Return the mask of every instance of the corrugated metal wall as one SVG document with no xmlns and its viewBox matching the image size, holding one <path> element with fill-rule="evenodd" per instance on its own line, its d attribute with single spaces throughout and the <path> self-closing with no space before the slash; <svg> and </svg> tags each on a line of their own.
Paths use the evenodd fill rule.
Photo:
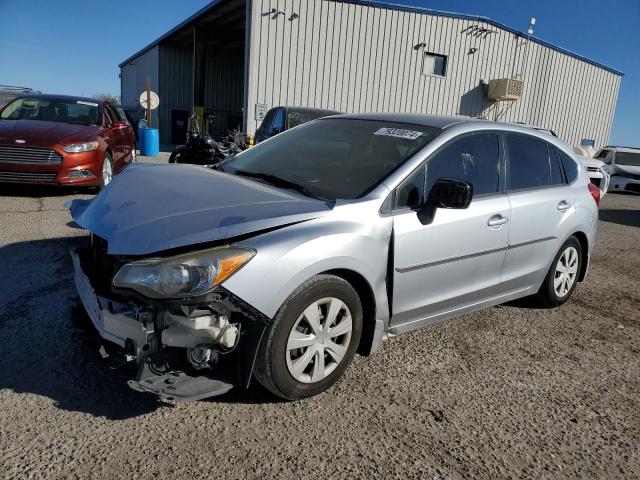
<svg viewBox="0 0 640 480">
<path fill-rule="evenodd" d="M 242 123 L 242 109 L 244 94 L 243 86 L 244 66 L 244 49 L 208 47 L 206 51 L 204 108 L 206 113 L 214 113 L 217 119 L 215 123 L 214 136 L 220 137 L 227 128 L 235 128 Z M 168 42 L 160 45 L 160 81 L 159 92 L 161 103 L 159 110 L 161 143 L 171 143 L 171 110 L 180 110 L 191 111 L 193 104 L 193 45 L 176 44 Z"/>
<path fill-rule="evenodd" d="M 205 111 L 213 113 L 216 117 L 214 135 L 215 139 L 221 137 L 227 129 L 242 128 L 242 110 L 244 95 L 244 49 L 240 48 L 218 47 L 209 47 L 206 53 L 207 58 L 204 105 Z"/>
<path fill-rule="evenodd" d="M 139 99 L 140 95 L 146 88 L 146 78 L 150 77 L 151 90 L 158 92 L 159 66 L 159 60 L 158 47 L 154 47 L 125 65 L 121 69 L 121 104 L 126 107 L 135 107 L 139 105 Z M 152 113 L 152 119 L 153 125 L 157 127 L 158 123 L 157 110 Z"/>
<path fill-rule="evenodd" d="M 513 33 L 481 21 L 326 0 L 253 0 L 251 10 L 251 26 L 247 104 L 248 130 L 252 134 L 259 125 L 255 118 L 255 104 L 312 106 L 350 112 L 378 111 L 468 115 L 494 119 L 498 112 L 502 121 L 518 121 L 553 129 L 561 137 L 575 145 L 583 138 L 595 139 L 599 147 L 608 142 L 620 79 L 619 75 L 535 42 L 529 42 Z M 496 112 L 496 105 L 485 100 L 481 81 L 518 75 L 526 82 L 523 97 L 507 110 Z M 446 77 L 421 74 L 423 51 L 447 55 Z M 269 15 L 273 8 L 286 15 Z M 424 48 L 412 48 L 421 43 L 427 44 Z M 290 20 L 292 13 L 297 13 L 299 18 Z"/>
<path fill-rule="evenodd" d="M 159 46 L 160 52 L 159 70 L 160 74 L 159 91 L 160 100 L 159 113 L 159 131 L 161 143 L 167 144 L 171 143 L 171 110 L 182 110 L 191 111 L 193 103 L 193 49 L 191 45 L 186 46 L 172 43 L 164 43 Z"/>
</svg>

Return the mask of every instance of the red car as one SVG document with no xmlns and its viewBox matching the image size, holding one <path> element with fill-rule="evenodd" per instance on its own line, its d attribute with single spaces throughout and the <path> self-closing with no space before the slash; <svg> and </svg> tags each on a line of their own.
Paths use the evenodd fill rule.
<svg viewBox="0 0 640 480">
<path fill-rule="evenodd" d="M 110 103 L 90 98 L 37 94 L 19 96 L 0 111 L 0 182 L 11 182 L 103 187 L 119 172 L 136 159 L 134 130 Z"/>
</svg>

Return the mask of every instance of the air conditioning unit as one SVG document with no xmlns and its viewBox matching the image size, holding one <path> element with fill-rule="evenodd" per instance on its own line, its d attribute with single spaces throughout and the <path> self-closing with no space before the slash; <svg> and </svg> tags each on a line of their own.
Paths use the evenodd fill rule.
<svg viewBox="0 0 640 480">
<path fill-rule="evenodd" d="M 501 79 L 494 79 L 489 81 L 487 91 L 487 99 L 494 101 L 513 101 L 518 100 L 522 97 L 523 87 L 523 81 L 509 78 L 505 78 Z"/>
</svg>

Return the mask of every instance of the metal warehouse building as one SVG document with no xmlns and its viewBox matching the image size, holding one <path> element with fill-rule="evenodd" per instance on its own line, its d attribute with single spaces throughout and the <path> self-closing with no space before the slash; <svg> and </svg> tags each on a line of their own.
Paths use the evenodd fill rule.
<svg viewBox="0 0 640 480">
<path fill-rule="evenodd" d="M 310 106 L 349 112 L 411 112 L 470 116 L 510 122 L 521 122 L 550 129 L 575 146 L 587 139 L 602 147 L 608 143 L 622 73 L 487 18 L 359 0 L 216 0 L 121 64 L 121 99 L 124 106 L 135 105 L 148 77 L 162 105 L 154 112 L 154 125 L 159 125 L 161 143 L 183 143 L 188 115 L 193 109 L 216 114 L 216 133 L 239 126 L 252 135 L 260 124 L 265 110 L 278 105 Z"/>
</svg>

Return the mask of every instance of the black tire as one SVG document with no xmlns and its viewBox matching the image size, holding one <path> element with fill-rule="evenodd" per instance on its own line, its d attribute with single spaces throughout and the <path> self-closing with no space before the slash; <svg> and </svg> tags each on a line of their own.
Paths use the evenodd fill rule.
<svg viewBox="0 0 640 480">
<path fill-rule="evenodd" d="M 254 373 L 255 378 L 267 389 L 283 399 L 292 400 L 302 399 L 316 395 L 330 388 L 342 375 L 355 355 L 362 332 L 363 311 L 360 299 L 354 288 L 343 279 L 332 275 L 317 275 L 306 281 L 287 298 L 277 313 L 272 323 L 266 330 L 258 350 Z M 333 297 L 342 301 L 351 312 L 352 326 L 351 335 L 346 354 L 331 373 L 321 380 L 313 383 L 302 383 L 294 378 L 287 367 L 287 342 L 291 331 L 303 311 L 314 302 L 327 297 Z"/>
<path fill-rule="evenodd" d="M 173 151 L 175 152 L 172 152 L 169 158 L 169 163 L 178 163 L 179 158 L 181 153 Z"/>
<path fill-rule="evenodd" d="M 582 248 L 580 243 L 575 236 L 571 236 L 562 246 L 555 256 L 541 287 L 535 297 L 536 302 L 542 307 L 551 308 L 557 307 L 565 303 L 571 296 L 578 282 L 578 278 L 582 267 Z M 558 295 L 554 287 L 554 281 L 556 277 L 556 267 L 561 257 L 570 246 L 577 250 L 577 272 L 573 281 L 567 293 L 562 296 Z"/>
</svg>

